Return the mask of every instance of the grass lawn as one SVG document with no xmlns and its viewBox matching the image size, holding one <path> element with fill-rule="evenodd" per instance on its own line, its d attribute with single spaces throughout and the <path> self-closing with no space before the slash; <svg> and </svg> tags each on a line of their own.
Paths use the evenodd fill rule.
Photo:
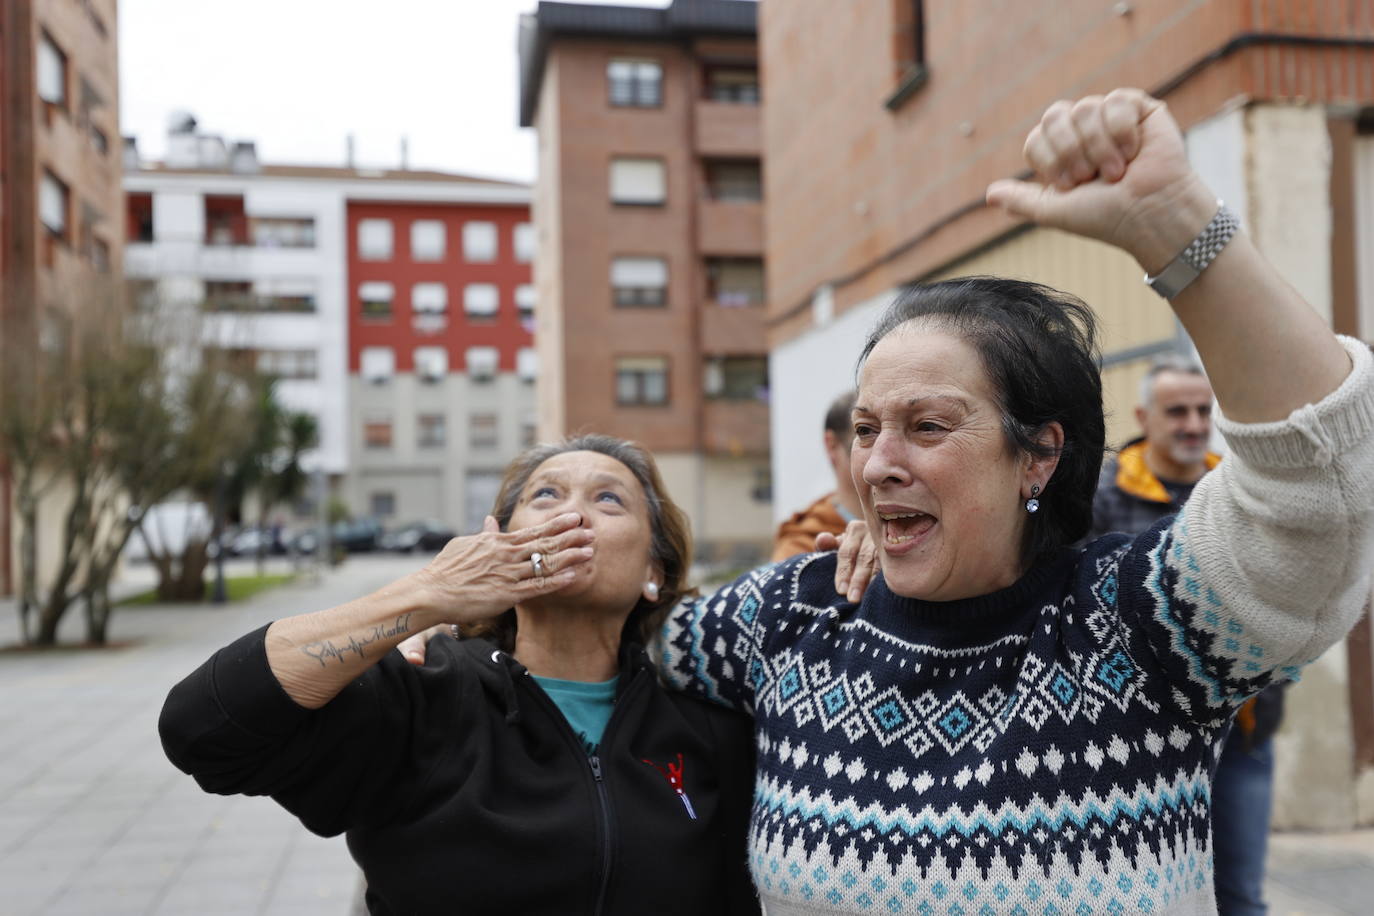
<svg viewBox="0 0 1374 916">
<path fill-rule="evenodd" d="M 295 577 L 291 574 L 271 574 L 267 575 L 228 576 L 225 580 L 228 601 L 236 601 L 249 598 L 265 590 L 287 583 Z M 144 606 L 159 604 L 155 589 L 131 597 L 118 602 L 118 606 Z M 207 600 L 213 584 L 207 580 L 206 587 Z"/>
</svg>

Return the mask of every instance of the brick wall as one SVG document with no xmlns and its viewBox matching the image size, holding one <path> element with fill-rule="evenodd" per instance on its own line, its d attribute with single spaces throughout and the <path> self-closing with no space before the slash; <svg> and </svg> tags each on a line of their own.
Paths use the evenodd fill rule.
<svg viewBox="0 0 1374 916">
<path fill-rule="evenodd" d="M 834 284 L 837 313 L 893 286 L 922 276 L 996 238 L 1012 225 L 980 204 L 988 182 L 1020 171 L 1023 138 L 1049 102 L 1128 85 L 1164 92 L 1174 114 L 1187 127 L 1236 99 L 1374 100 L 1374 6 L 1364 0 L 1268 0 L 1158 0 L 1121 5 L 1091 0 L 982 0 L 925 4 L 925 55 L 929 80 L 898 105 L 886 106 L 898 86 L 901 15 L 910 2 L 843 4 L 820 0 L 760 4 L 760 53 L 768 91 L 763 133 L 767 159 L 765 209 L 773 344 L 793 337 L 810 326 L 809 298 L 820 285 Z"/>
</svg>

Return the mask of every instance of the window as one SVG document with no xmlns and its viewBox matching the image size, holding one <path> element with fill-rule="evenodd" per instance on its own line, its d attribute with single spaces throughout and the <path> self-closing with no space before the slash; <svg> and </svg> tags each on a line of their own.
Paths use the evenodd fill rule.
<svg viewBox="0 0 1374 916">
<path fill-rule="evenodd" d="M 765 301 L 765 281 L 764 266 L 761 259 L 741 258 L 715 258 L 707 260 L 708 298 L 720 306 L 733 307 L 759 305 Z"/>
<path fill-rule="evenodd" d="M 367 413 L 363 419 L 363 431 L 364 447 L 370 449 L 389 449 L 392 445 L 393 426 L 391 417 L 383 413 Z"/>
<path fill-rule="evenodd" d="M 446 443 L 446 417 L 442 414 L 418 414 L 417 421 L 418 439 L 417 443 L 419 448 L 443 448 Z"/>
<path fill-rule="evenodd" d="M 616 389 L 617 403 L 621 405 L 662 405 L 668 403 L 667 376 L 667 359 L 663 357 L 623 357 L 616 359 Z"/>
<path fill-rule="evenodd" d="M 536 234 L 533 226 L 529 223 L 519 223 L 513 229 L 513 248 L 516 260 L 522 263 L 528 263 L 534 260 L 536 254 L 537 244 Z"/>
<path fill-rule="evenodd" d="M 759 160 L 715 160 L 706 162 L 706 175 L 708 196 L 715 201 L 743 202 L 754 202 L 762 199 L 762 178 Z"/>
<path fill-rule="evenodd" d="M 395 373 L 395 358 L 393 348 L 374 346 L 362 348 L 360 356 L 360 371 L 365 381 L 374 384 L 385 384 Z"/>
<path fill-rule="evenodd" d="M 521 284 L 516 287 L 514 295 L 515 303 L 519 312 L 519 316 L 522 321 L 528 321 L 533 318 L 536 305 L 536 293 L 533 284 Z"/>
<path fill-rule="evenodd" d="M 126 195 L 127 225 L 126 233 L 128 241 L 145 243 L 154 241 L 153 222 L 153 195 L 149 193 L 130 192 Z"/>
<path fill-rule="evenodd" d="M 447 286 L 440 282 L 415 283 L 412 289 L 412 308 L 416 313 L 443 314 L 447 308 Z"/>
<path fill-rule="evenodd" d="M 491 318 L 497 314 L 499 305 L 499 296 L 497 287 L 493 284 L 483 283 L 467 284 L 464 290 L 464 308 L 467 315 L 471 318 Z"/>
<path fill-rule="evenodd" d="M 47 33 L 43 32 L 40 37 L 37 50 L 37 94 L 42 101 L 59 108 L 66 109 L 68 100 L 67 83 L 67 57 Z"/>
<path fill-rule="evenodd" d="M 70 201 L 67 185 L 57 178 L 50 171 L 44 170 L 39 189 L 39 215 L 42 223 L 55 238 L 68 239 Z"/>
<path fill-rule="evenodd" d="M 359 257 L 365 260 L 388 260 L 392 257 L 393 247 L 393 223 L 387 219 L 363 219 L 358 222 L 357 231 L 357 242 Z"/>
<path fill-rule="evenodd" d="M 469 446 L 474 449 L 489 449 L 496 448 L 499 442 L 498 417 L 493 413 L 472 413 L 469 418 Z"/>
<path fill-rule="evenodd" d="M 422 382 L 433 384 L 443 381 L 448 372 L 448 352 L 445 347 L 435 346 L 416 347 L 413 354 L 415 372 Z"/>
<path fill-rule="evenodd" d="M 371 517 L 379 519 L 394 516 L 396 511 L 395 506 L 395 494 L 390 491 L 377 491 L 370 494 L 369 505 Z"/>
<path fill-rule="evenodd" d="M 464 497 L 465 513 L 465 532 L 476 532 L 480 530 L 485 516 L 491 512 L 499 492 L 503 474 L 498 471 L 469 471 L 466 477 Z"/>
<path fill-rule="evenodd" d="M 361 305 L 361 316 L 366 319 L 383 320 L 391 319 L 394 299 L 394 285 L 388 282 L 373 281 L 360 284 L 359 289 L 359 294 Z"/>
<path fill-rule="evenodd" d="M 923 0 L 897 0 L 893 3 L 894 19 L 893 61 L 896 89 L 885 102 L 888 110 L 896 110 L 928 81 L 928 73 L 925 49 L 926 43 L 924 7 Z"/>
<path fill-rule="evenodd" d="M 260 217 L 250 220 L 250 227 L 253 243 L 256 247 L 275 248 L 313 248 L 315 244 L 315 223 L 313 218 Z"/>
<path fill-rule="evenodd" d="M 446 229 L 444 223 L 438 220 L 416 220 L 411 225 L 411 256 L 413 261 L 443 261 L 446 249 Z"/>
<path fill-rule="evenodd" d="M 205 244 L 213 246 L 243 246 L 249 244 L 249 225 L 244 206 L 244 198 L 240 195 L 204 195 L 205 217 Z"/>
<path fill-rule="evenodd" d="M 276 312 L 292 312 L 303 313 L 314 312 L 316 307 L 316 294 L 315 281 L 311 278 L 272 277 L 258 280 L 254 286 L 253 307 L 259 311 Z"/>
<path fill-rule="evenodd" d="M 630 205 L 662 205 L 666 198 L 665 166 L 662 160 L 655 158 L 626 158 L 613 158 L 610 164 L 610 196 L 613 204 Z"/>
<path fill-rule="evenodd" d="M 497 229 L 494 223 L 471 221 L 465 223 L 462 231 L 464 259 L 469 262 L 490 262 L 496 260 L 498 249 Z"/>
<path fill-rule="evenodd" d="M 533 411 L 527 411 L 522 418 L 520 430 L 521 443 L 520 448 L 530 448 L 537 444 L 538 429 L 537 418 Z"/>
<path fill-rule="evenodd" d="M 92 125 L 90 129 L 90 137 L 92 148 L 98 155 L 103 156 L 107 154 L 109 149 L 109 143 L 108 138 L 104 131 L 97 127 Z"/>
<path fill-rule="evenodd" d="M 205 280 L 204 304 L 206 311 L 246 311 L 254 308 L 253 286 L 252 281 L 222 280 Z"/>
<path fill-rule="evenodd" d="M 516 362 L 517 374 L 522 381 L 531 383 L 536 380 L 538 373 L 538 358 L 537 351 L 529 346 L 518 349 Z"/>
<path fill-rule="evenodd" d="M 665 305 L 668 279 L 666 259 L 659 257 L 615 257 L 611 263 L 610 280 L 612 288 L 614 305 L 618 307 L 661 307 Z"/>
<path fill-rule="evenodd" d="M 484 346 L 468 347 L 465 354 L 465 361 L 468 373 L 473 382 L 488 382 L 495 378 L 499 365 L 499 351 L 494 347 Z"/>
<path fill-rule="evenodd" d="M 284 349 L 280 350 L 262 350 L 257 353 L 256 365 L 259 373 L 281 379 L 310 380 L 317 378 L 317 352 L 313 349 Z"/>
<path fill-rule="evenodd" d="M 766 357 L 742 356 L 708 358 L 705 363 L 704 382 L 704 391 L 708 398 L 731 400 L 767 400 L 768 384 L 768 362 Z"/>
<path fill-rule="evenodd" d="M 720 65 L 708 68 L 706 72 L 706 95 L 709 100 L 720 102 L 757 105 L 760 100 L 759 77 L 757 68 L 752 67 Z"/>
<path fill-rule="evenodd" d="M 659 63 L 652 61 L 626 60 L 613 60 L 608 63 L 607 72 L 609 103 L 615 107 L 659 107 L 662 101 L 662 68 Z"/>
</svg>

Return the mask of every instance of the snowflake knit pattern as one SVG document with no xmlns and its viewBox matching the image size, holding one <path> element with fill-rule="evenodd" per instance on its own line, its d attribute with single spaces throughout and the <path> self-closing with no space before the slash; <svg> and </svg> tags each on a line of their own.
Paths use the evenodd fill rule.
<svg viewBox="0 0 1374 916">
<path fill-rule="evenodd" d="M 1374 380 L 1367 349 L 1348 343 L 1356 368 L 1338 391 L 1281 422 L 1246 426 L 1221 421 L 1234 456 L 1201 482 L 1180 517 L 1165 519 L 1135 540 L 1116 534 L 1038 564 L 1009 589 L 977 598 L 937 603 L 896 596 L 879 577 L 858 606 L 833 593 L 834 554 L 812 554 L 754 572 L 714 595 L 679 607 L 664 630 L 662 670 L 674 685 L 755 715 L 759 751 L 750 835 L 751 869 L 770 916 L 811 913 L 1056 916 L 1139 913 L 1215 913 L 1210 844 L 1210 773 L 1232 709 L 1274 680 L 1290 678 L 1353 625 L 1368 590 L 1374 491 Z"/>
</svg>

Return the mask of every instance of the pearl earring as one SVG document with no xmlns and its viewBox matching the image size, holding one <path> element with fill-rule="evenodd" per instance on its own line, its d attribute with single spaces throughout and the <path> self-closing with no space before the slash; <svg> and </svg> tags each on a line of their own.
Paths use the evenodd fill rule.
<svg viewBox="0 0 1374 916">
<path fill-rule="evenodd" d="M 659 593 L 659 586 L 653 582 L 647 582 L 645 588 L 650 600 L 657 600 Z"/>
<path fill-rule="evenodd" d="M 1026 501 L 1025 506 L 1026 511 L 1030 514 L 1035 514 L 1040 509 L 1040 502 L 1036 497 L 1040 491 L 1040 486 L 1037 484 L 1033 484 L 1031 490 L 1031 497 Z"/>
</svg>

